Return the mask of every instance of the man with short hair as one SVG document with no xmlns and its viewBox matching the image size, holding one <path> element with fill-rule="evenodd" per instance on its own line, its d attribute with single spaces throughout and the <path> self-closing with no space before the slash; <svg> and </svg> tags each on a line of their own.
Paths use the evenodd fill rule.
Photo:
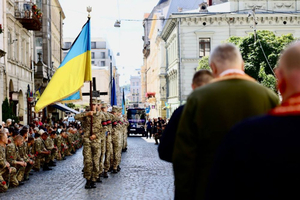
<svg viewBox="0 0 300 200">
<path fill-rule="evenodd" d="M 17 181 L 16 175 L 17 169 L 10 165 L 10 164 L 6 159 L 6 146 L 8 142 L 8 140 L 7 135 L 2 131 L 4 130 L 0 130 L 0 193 L 6 192 L 9 184 L 14 187 L 17 187 L 19 184 L 18 179 Z M 10 182 L 7 181 L 11 180 L 10 181 Z"/>
<path fill-rule="evenodd" d="M 111 114 L 110 115 L 107 111 L 107 104 L 104 102 L 102 102 L 102 104 L 101 109 L 105 116 L 106 120 L 105 122 L 106 122 L 107 129 L 105 143 L 105 154 L 104 167 L 104 171 L 103 176 L 104 178 L 108 178 L 108 172 L 110 168 L 110 163 L 112 148 L 111 133 L 112 129 Z"/>
<path fill-rule="evenodd" d="M 54 143 L 54 139 L 56 138 L 56 132 L 54 131 L 53 130 L 44 142 L 47 150 L 51 152 L 49 160 L 50 160 L 49 162 L 49 166 L 55 167 L 56 166 L 55 159 L 57 155 L 57 148 Z"/>
<path fill-rule="evenodd" d="M 20 134 L 23 138 L 23 144 L 19 147 L 18 148 L 20 157 L 24 160 L 23 161 L 27 163 L 24 174 L 24 181 L 28 181 L 29 179 L 29 174 L 33 166 L 34 162 L 28 155 L 28 145 L 27 143 L 28 139 L 27 134 L 28 136 L 28 129 L 26 128 L 24 128 L 20 130 Z"/>
<path fill-rule="evenodd" d="M 176 136 L 176 131 L 177 133 L 179 123 L 184 107 L 184 105 L 181 106 L 175 110 L 171 117 L 170 121 L 163 132 L 161 137 L 160 138 L 160 144 L 158 148 L 159 156 L 162 160 L 164 160 L 168 162 L 172 162 L 172 158 L 174 147 L 175 140 Z M 207 70 L 199 70 L 194 74 L 191 87 L 194 90 L 209 83 L 213 78 L 213 76 L 211 72 Z M 158 143 L 157 140 L 156 143 Z"/>
<path fill-rule="evenodd" d="M 189 96 L 182 115 L 176 137 L 173 155 L 173 163 L 175 179 L 175 199 L 204 199 L 204 196 L 208 181 L 208 177 L 212 166 L 214 155 L 224 136 L 235 124 L 246 118 L 263 114 L 267 112 L 278 104 L 279 100 L 276 94 L 270 90 L 259 84 L 255 80 L 244 73 L 244 63 L 241 54 L 236 46 L 229 44 L 223 44 L 216 47 L 211 53 L 209 62 L 214 78 L 211 83 L 203 87 L 197 89 Z"/>
<path fill-rule="evenodd" d="M 36 135 L 35 133 L 35 140 L 33 150 L 35 154 L 35 163 L 33 168 L 35 171 L 39 171 L 41 167 L 41 163 L 43 159 L 47 160 L 47 162 L 45 161 L 43 166 L 43 170 L 45 171 L 52 170 L 48 165 L 48 158 L 51 153 L 51 152 L 46 149 L 42 138 L 41 137 L 45 132 L 45 131 L 41 129 Z"/>
<path fill-rule="evenodd" d="M 266 115 L 246 120 L 233 128 L 228 135 L 218 151 L 210 178 L 210 183 L 206 194 L 207 199 L 250 199 L 299 199 L 300 163 L 299 159 L 300 155 L 299 142 L 300 138 L 299 131 L 300 109 L 300 43 L 299 41 L 292 44 L 284 50 L 279 60 L 279 65 L 275 72 L 278 80 L 278 88 L 282 96 L 282 104 L 272 110 Z"/>
</svg>

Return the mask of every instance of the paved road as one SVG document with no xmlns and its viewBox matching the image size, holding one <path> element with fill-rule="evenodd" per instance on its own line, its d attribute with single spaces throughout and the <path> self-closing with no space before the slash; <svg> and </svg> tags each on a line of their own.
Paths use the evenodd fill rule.
<svg viewBox="0 0 300 200">
<path fill-rule="evenodd" d="M 103 183 L 97 183 L 97 188 L 90 190 L 84 189 L 85 181 L 82 177 L 81 171 L 82 167 L 82 152 L 80 149 L 75 155 L 68 157 L 66 161 L 57 162 L 57 167 L 50 171 L 34 173 L 26 184 L 17 188 L 9 189 L 7 193 L 0 194 L 0 200 L 25 200 L 29 199 L 38 200 L 66 200 L 70 199 L 75 200 L 141 200 L 164 200 L 173 199 L 174 188 L 172 167 L 169 163 L 159 160 L 157 152 L 157 147 L 152 140 L 148 140 L 138 137 L 130 137 L 128 140 L 128 151 L 122 154 L 121 172 L 117 174 L 111 174 L 108 179 L 104 179 Z"/>
</svg>

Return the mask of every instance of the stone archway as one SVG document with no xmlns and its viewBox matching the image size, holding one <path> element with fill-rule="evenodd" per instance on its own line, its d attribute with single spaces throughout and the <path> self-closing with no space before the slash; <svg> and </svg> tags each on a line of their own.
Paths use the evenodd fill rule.
<svg viewBox="0 0 300 200">
<path fill-rule="evenodd" d="M 25 115 L 25 111 L 24 100 L 24 95 L 22 90 L 19 91 L 18 102 L 19 102 L 18 105 L 18 113 L 17 117 L 18 115 L 20 119 L 20 123 L 23 124 L 24 124 L 25 118 L 24 120 Z"/>
</svg>

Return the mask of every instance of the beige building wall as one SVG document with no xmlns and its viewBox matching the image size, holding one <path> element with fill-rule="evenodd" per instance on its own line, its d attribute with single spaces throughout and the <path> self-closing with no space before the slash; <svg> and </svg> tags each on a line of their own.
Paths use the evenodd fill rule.
<svg viewBox="0 0 300 200">
<path fill-rule="evenodd" d="M 60 4 L 58 0 L 51 0 L 51 6 L 52 4 L 51 11 L 51 36 L 52 40 L 51 42 L 52 58 L 53 66 L 55 70 L 58 68 L 62 61 L 62 52 L 61 48 L 63 47 L 63 34 L 62 21 L 65 19 L 65 15 Z"/>
<path fill-rule="evenodd" d="M 4 62 L 5 66 L 5 84 L 4 88 L 6 95 L 9 99 L 10 93 L 14 92 L 16 94 L 16 98 L 14 102 L 16 105 L 16 114 L 21 117 L 20 123 L 27 124 L 27 89 L 29 85 L 31 91 L 33 91 L 34 85 L 31 63 L 33 43 L 33 33 L 24 28 L 20 22 L 15 18 L 15 6 L 13 2 L 9 0 L 3 0 L 3 9 L 4 13 L 3 20 L 4 36 L 3 43 L 4 51 L 8 53 L 5 56 Z"/>
</svg>

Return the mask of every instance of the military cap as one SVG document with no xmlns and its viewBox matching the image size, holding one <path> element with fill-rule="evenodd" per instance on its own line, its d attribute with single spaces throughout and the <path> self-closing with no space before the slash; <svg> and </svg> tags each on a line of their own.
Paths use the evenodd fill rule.
<svg viewBox="0 0 300 200">
<path fill-rule="evenodd" d="M 98 104 L 101 104 L 102 101 L 98 96 L 97 100 Z"/>
<path fill-rule="evenodd" d="M 94 105 L 98 104 L 98 101 L 96 97 L 93 97 L 92 100 L 92 104 L 96 104 Z"/>
<path fill-rule="evenodd" d="M 46 132 L 42 129 L 41 129 L 37 132 L 40 136 L 41 135 Z"/>
<path fill-rule="evenodd" d="M 122 107 L 118 107 L 118 112 L 121 113 L 122 111 Z"/>
<path fill-rule="evenodd" d="M 117 106 L 113 106 L 112 108 L 112 112 L 118 112 L 118 107 Z"/>
<path fill-rule="evenodd" d="M 40 130 L 38 129 L 40 128 L 36 127 L 33 129 L 38 132 Z"/>
<path fill-rule="evenodd" d="M 101 103 L 101 108 L 106 108 L 107 106 L 107 102 L 106 104 L 103 100 Z"/>
</svg>

